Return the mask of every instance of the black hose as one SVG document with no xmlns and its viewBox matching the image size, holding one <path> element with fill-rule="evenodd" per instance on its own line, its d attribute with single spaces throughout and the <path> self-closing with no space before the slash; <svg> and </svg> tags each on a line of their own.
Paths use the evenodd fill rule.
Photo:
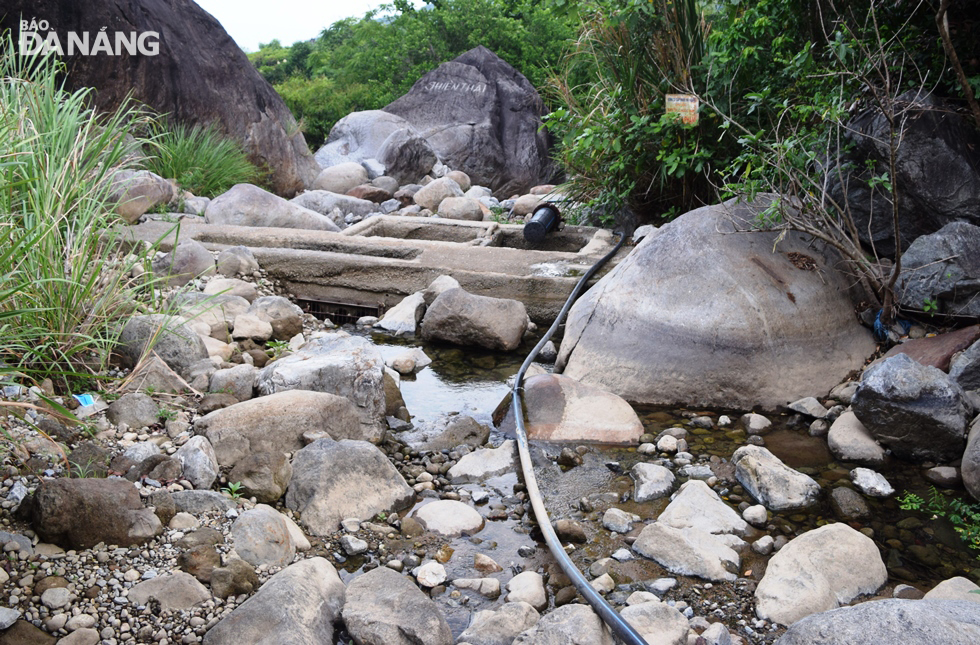
<svg viewBox="0 0 980 645">
<path fill-rule="evenodd" d="M 550 550 L 564 572 L 571 580 L 576 589 L 589 603 L 614 634 L 627 645 L 648 645 L 647 641 L 612 608 L 599 593 L 595 591 L 565 552 L 552 527 L 538 488 L 532 465 L 524 422 L 521 398 L 524 374 L 543 347 L 557 330 L 573 303 L 579 296 L 587 283 L 598 270 L 622 248 L 627 236 L 621 232 L 620 240 L 612 250 L 594 264 L 578 282 L 552 325 L 526 358 L 516 376 L 512 392 L 512 410 L 514 415 L 519 452 L 525 485 L 536 518 Z"/>
</svg>

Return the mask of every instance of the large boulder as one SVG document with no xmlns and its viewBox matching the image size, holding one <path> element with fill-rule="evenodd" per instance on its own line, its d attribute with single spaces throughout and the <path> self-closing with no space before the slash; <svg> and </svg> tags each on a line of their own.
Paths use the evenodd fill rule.
<svg viewBox="0 0 980 645">
<path fill-rule="evenodd" d="M 962 455 L 966 431 L 968 411 L 962 388 L 939 369 L 921 365 L 905 354 L 898 354 L 881 361 L 866 370 L 852 400 L 853 412 L 879 443 L 887 447 L 899 458 L 914 461 L 952 461 Z"/>
<path fill-rule="evenodd" d="M 377 153 L 377 160 L 384 165 L 386 174 L 396 179 L 400 185 L 416 183 L 429 173 L 438 161 L 438 157 L 427 140 L 414 131 L 411 127 L 405 127 L 391 133 L 386 139 Z"/>
<path fill-rule="evenodd" d="M 42 481 L 31 500 L 32 526 L 43 541 L 57 544 L 67 549 L 88 549 L 101 542 L 123 546 L 139 545 L 162 533 L 162 524 L 152 510 L 144 507 L 137 490 L 131 482 L 121 479 L 47 479 Z"/>
<path fill-rule="evenodd" d="M 341 332 L 316 338 L 306 343 L 299 351 L 275 361 L 261 370 L 257 378 L 257 390 L 263 395 L 290 390 L 308 390 L 333 394 L 347 398 L 356 406 L 362 429 L 361 438 L 377 443 L 382 440 L 385 432 L 384 361 L 379 350 L 369 340 Z"/>
<path fill-rule="evenodd" d="M 557 608 L 541 617 L 535 625 L 522 633 L 513 641 L 513 645 L 611 645 L 615 642 L 609 629 L 589 606 L 582 604 L 568 604 Z"/>
<path fill-rule="evenodd" d="M 211 201 L 205 212 L 205 220 L 210 224 L 256 227 L 270 227 L 319 230 L 336 232 L 341 230 L 329 217 L 286 200 L 251 184 L 238 184 Z"/>
<path fill-rule="evenodd" d="M 233 326 L 235 318 L 249 309 L 249 302 L 242 297 L 229 294 L 210 295 L 195 291 L 174 294 L 168 301 L 168 305 L 175 307 L 181 316 L 190 322 L 201 322 L 207 325 L 213 338 L 223 341 L 230 341 L 229 330 Z"/>
<path fill-rule="evenodd" d="M 333 394 L 301 390 L 279 392 L 217 410 L 197 419 L 194 425 L 195 432 L 206 437 L 213 447 L 218 463 L 225 467 L 233 467 L 241 460 L 252 454 L 294 452 L 304 447 L 303 435 L 309 431 L 324 432 L 334 439 L 362 439 L 360 419 L 354 405 L 348 399 Z"/>
<path fill-rule="evenodd" d="M 345 163 L 354 162 L 359 163 L 367 159 L 379 159 L 378 154 L 388 137 L 399 130 L 411 128 L 410 124 L 403 118 L 381 110 L 365 110 L 351 113 L 342 118 L 332 127 L 325 143 L 317 151 L 314 156 L 320 167 L 325 169 Z"/>
<path fill-rule="evenodd" d="M 208 352 L 201 338 L 186 324 L 186 320 L 180 317 L 161 314 L 135 315 L 126 322 L 118 338 L 118 344 L 115 349 L 126 366 L 134 367 L 143 356 L 149 346 L 155 354 L 180 376 L 186 379 L 193 378 L 193 369 L 200 361 L 208 359 Z"/>
<path fill-rule="evenodd" d="M 950 377 L 965 390 L 975 390 L 980 391 L 980 341 L 977 341 L 960 353 L 952 358 L 948 372 Z"/>
<path fill-rule="evenodd" d="M 287 507 L 301 514 L 301 522 L 315 535 L 324 536 L 336 531 L 341 521 L 347 518 L 369 520 L 379 513 L 402 510 L 414 502 L 414 492 L 383 453 L 372 444 L 362 441 L 319 439 L 296 453 L 293 460 L 293 470 L 285 500 Z"/>
<path fill-rule="evenodd" d="M 386 567 L 378 567 L 352 580 L 347 588 L 343 614 L 344 624 L 355 642 L 390 645 L 451 645 L 453 641 L 452 633 L 446 620 L 438 606 L 419 589 L 409 578 Z"/>
<path fill-rule="evenodd" d="M 933 233 L 952 221 L 961 220 L 980 225 L 980 135 L 969 121 L 931 96 L 910 92 L 898 97 L 894 104 L 895 111 L 902 111 L 903 130 L 899 135 L 894 177 L 890 181 L 902 192 L 899 207 L 899 229 L 903 249 L 920 236 Z M 890 192 L 868 181 L 890 163 L 890 129 L 886 118 L 878 109 L 870 108 L 852 118 L 845 129 L 845 139 L 852 148 L 842 157 L 840 166 L 832 166 L 828 172 L 829 192 L 835 203 L 844 205 L 853 216 L 856 228 L 863 241 L 872 243 L 879 253 L 893 255 L 896 249 Z"/>
<path fill-rule="evenodd" d="M 812 478 L 787 466 L 767 449 L 759 446 L 747 445 L 736 450 L 731 460 L 735 467 L 735 476 L 737 480 L 753 498 L 770 510 L 777 511 L 801 509 L 813 505 L 819 497 L 820 487 Z"/>
<path fill-rule="evenodd" d="M 924 600 L 885 599 L 839 608 L 809 616 L 793 624 L 778 641 L 778 645 L 880 645 L 884 643 L 891 645 L 922 645 L 926 643 L 941 643 L 945 645 L 973 645 L 980 640 L 980 614 L 975 603 L 964 600 Z"/>
<path fill-rule="evenodd" d="M 541 116 L 546 112 L 544 105 L 530 81 L 484 46 L 478 46 L 428 73 L 415 83 L 409 92 L 384 108 L 385 112 L 403 117 L 427 140 L 443 163 L 452 168 L 465 172 L 475 184 L 490 187 L 497 195 L 523 194 L 536 185 L 550 182 L 559 174 L 550 156 L 549 136 L 542 126 Z"/>
<path fill-rule="evenodd" d="M 655 521 L 644 527 L 632 546 L 634 552 L 655 561 L 669 571 L 676 574 L 701 577 L 709 580 L 735 582 L 741 561 L 738 553 L 731 548 L 723 537 L 693 527 L 683 528 L 675 528 L 659 521 Z"/>
<path fill-rule="evenodd" d="M 134 224 L 144 213 L 161 204 L 167 204 L 173 200 L 176 192 L 174 185 L 165 179 L 149 171 L 120 170 L 113 175 L 108 200 L 114 204 L 114 211 L 130 224 Z"/>
<path fill-rule="evenodd" d="M 90 96 L 98 110 L 112 110 L 130 99 L 184 124 L 216 125 L 221 131 L 242 143 L 251 160 L 269 172 L 269 180 L 275 193 L 291 195 L 309 185 L 319 171 L 294 118 L 272 86 L 266 82 L 218 21 L 192 0 L 82 0 L 68 3 L 58 0 L 13 0 L 4 3 L 4 15 L 0 15 L 0 30 L 11 30 L 16 43 L 20 16 L 48 22 L 66 48 L 69 33 L 86 34 L 93 38 L 108 26 L 109 34 L 115 32 L 144 34 L 144 51 L 132 56 L 123 48 L 118 55 L 65 55 L 68 88 L 86 87 L 97 88 Z"/>
<path fill-rule="evenodd" d="M 684 483 L 670 503 L 658 517 L 656 521 L 678 529 L 695 528 L 713 534 L 726 533 L 742 535 L 748 531 L 748 524 L 734 509 L 726 504 L 704 481 L 692 479 Z"/>
<path fill-rule="evenodd" d="M 428 341 L 436 340 L 464 346 L 473 345 L 501 351 L 512 351 L 519 346 L 527 326 L 528 319 L 524 305 L 518 301 L 471 294 L 459 287 L 442 292 L 429 306 L 421 322 L 422 338 Z"/>
<path fill-rule="evenodd" d="M 209 251 L 200 243 L 192 239 L 181 241 L 173 250 L 152 262 L 152 270 L 155 277 L 160 279 L 165 286 L 183 286 L 198 277 L 208 275 L 212 275 L 216 272 L 214 259 Z"/>
<path fill-rule="evenodd" d="M 937 232 L 919 237 L 911 244 L 901 258 L 901 274 L 895 288 L 901 304 L 911 309 L 922 310 L 928 304 L 945 314 L 980 318 L 980 227 L 960 220 L 945 225 Z M 980 225 L 980 215 L 975 220 Z"/>
<path fill-rule="evenodd" d="M 625 400 L 599 388 L 584 384 L 562 375 L 539 374 L 525 380 L 523 402 L 528 438 L 549 441 L 590 441 L 604 443 L 636 443 L 645 430 L 634 410 Z M 503 433 L 512 434 L 515 430 L 511 394 L 508 394 L 497 408 L 493 421 Z"/>
<path fill-rule="evenodd" d="M 888 575 L 878 549 L 873 540 L 845 524 L 835 522 L 805 533 L 793 539 L 770 559 L 764 575 L 756 590 L 756 613 L 760 618 L 789 625 L 811 614 L 832 609 L 849 602 L 861 595 L 874 593 L 887 581 Z"/>
<path fill-rule="evenodd" d="M 691 211 L 645 237 L 624 260 L 579 299 L 571 309 L 555 370 L 615 393 L 632 402 L 750 409 L 759 406 L 770 410 L 808 396 L 823 395 L 852 370 L 859 369 L 876 348 L 870 333 L 858 323 L 848 291 L 851 280 L 834 269 L 840 262 L 838 254 L 801 234 L 789 233 L 777 244 L 778 233 L 744 231 L 773 198 L 769 195 L 749 204 L 732 201 Z"/>
<path fill-rule="evenodd" d="M 358 216 L 364 216 L 377 211 L 378 207 L 375 203 L 362 199 L 325 190 L 308 190 L 293 198 L 290 202 L 297 205 L 329 217 L 334 210 L 338 208 L 342 215 L 351 214 Z M 333 220 L 340 226 L 342 224 Z"/>
<path fill-rule="evenodd" d="M 240 645 L 245 642 L 254 645 L 270 645 L 331 642 L 335 623 L 339 620 L 345 597 L 345 587 L 333 566 L 325 558 L 315 557 L 294 563 L 270 578 L 256 593 L 204 634 L 204 645 Z"/>
<path fill-rule="evenodd" d="M 962 458 L 961 469 L 963 484 L 972 497 L 977 500 L 980 500 L 980 415 L 973 422 L 968 437 L 967 446 Z"/>
</svg>

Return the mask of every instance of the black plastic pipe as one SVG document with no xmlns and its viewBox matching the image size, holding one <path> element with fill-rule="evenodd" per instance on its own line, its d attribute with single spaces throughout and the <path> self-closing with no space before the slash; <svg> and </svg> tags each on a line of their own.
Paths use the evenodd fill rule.
<svg viewBox="0 0 980 645">
<path fill-rule="evenodd" d="M 615 248 L 594 264 L 578 282 L 552 325 L 526 358 L 516 376 L 512 392 L 512 410 L 514 415 L 519 452 L 525 485 L 535 516 L 549 549 L 577 590 L 588 602 L 616 637 L 628 645 L 648 645 L 647 641 L 612 608 L 599 593 L 595 591 L 565 552 L 552 526 L 537 485 L 531 460 L 524 420 L 521 398 L 524 374 L 543 347 L 557 330 L 574 302 L 580 295 L 587 283 L 598 270 L 622 248 L 627 236 L 623 232 Z"/>
<path fill-rule="evenodd" d="M 561 215 L 556 205 L 552 203 L 546 203 L 537 207 L 529 221 L 526 223 L 523 229 L 523 236 L 530 244 L 539 244 L 543 242 L 548 233 L 557 228 L 561 220 Z"/>
</svg>

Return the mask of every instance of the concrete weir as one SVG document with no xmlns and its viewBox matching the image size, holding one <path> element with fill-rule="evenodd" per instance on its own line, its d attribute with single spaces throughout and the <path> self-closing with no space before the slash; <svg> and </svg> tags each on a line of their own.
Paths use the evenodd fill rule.
<svg viewBox="0 0 980 645">
<path fill-rule="evenodd" d="M 590 227 L 570 226 L 549 235 L 541 245 L 532 249 L 523 238 L 521 225 L 401 216 L 374 216 L 337 233 L 296 229 L 247 227 L 205 224 L 200 218 L 182 218 L 179 227 L 179 240 L 194 239 L 213 251 L 240 245 L 249 247 L 269 277 L 279 280 L 300 301 L 342 303 L 362 307 L 387 309 L 409 294 L 423 289 L 440 274 L 452 275 L 464 289 L 476 294 L 522 301 L 535 323 L 552 322 L 580 276 L 615 244 L 616 236 L 609 231 Z M 159 239 L 161 249 L 168 252 L 177 242 L 178 227 L 172 222 L 151 220 L 125 230 L 133 239 L 156 243 Z M 625 247 L 607 264 L 606 272 L 629 252 Z"/>
</svg>

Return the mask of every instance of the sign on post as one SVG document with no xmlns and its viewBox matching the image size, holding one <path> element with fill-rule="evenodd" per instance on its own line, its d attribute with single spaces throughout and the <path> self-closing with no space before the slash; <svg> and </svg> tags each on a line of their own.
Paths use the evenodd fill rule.
<svg viewBox="0 0 980 645">
<path fill-rule="evenodd" d="M 694 95 L 686 94 L 668 94 L 666 97 L 666 113 L 669 114 L 675 113 L 679 115 L 683 123 L 692 125 L 696 125 L 698 122 L 699 99 Z"/>
</svg>

